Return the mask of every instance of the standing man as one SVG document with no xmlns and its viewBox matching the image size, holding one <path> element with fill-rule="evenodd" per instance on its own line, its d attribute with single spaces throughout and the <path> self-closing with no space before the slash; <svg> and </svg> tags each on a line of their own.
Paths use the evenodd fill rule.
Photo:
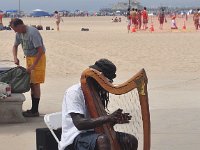
<svg viewBox="0 0 200 150">
<path fill-rule="evenodd" d="M 166 21 L 165 15 L 164 8 L 162 8 L 161 11 L 158 16 L 158 20 L 160 24 L 160 27 L 158 27 L 162 30 L 163 29 L 163 25 L 164 21 Z"/>
<path fill-rule="evenodd" d="M 199 11 L 200 9 L 197 9 L 193 16 L 194 26 L 195 24 L 195 29 L 198 30 L 199 26 L 199 19 L 200 15 Z"/>
<path fill-rule="evenodd" d="M 148 18 L 148 13 L 146 9 L 146 8 L 145 6 L 143 12 L 142 10 L 143 23 L 143 28 L 145 31 L 148 27 L 147 28 Z"/>
<path fill-rule="evenodd" d="M 141 10 L 138 10 L 137 14 L 138 18 L 137 16 L 138 20 L 138 29 L 141 30 L 142 22 L 142 15 Z"/>
<path fill-rule="evenodd" d="M 127 10 L 127 16 L 128 26 L 127 24 L 128 33 L 129 33 L 131 25 L 131 19 L 130 10 L 130 6 Z"/>
<path fill-rule="evenodd" d="M 26 58 L 27 72 L 30 73 L 31 77 L 31 82 L 30 80 L 31 88 L 32 107 L 31 109 L 24 112 L 23 111 L 23 115 L 26 117 L 38 117 L 39 115 L 38 108 L 41 94 L 40 85 L 42 83 L 44 83 L 45 77 L 46 60 L 45 53 L 45 48 L 43 42 L 43 40 L 39 32 L 36 28 L 30 26 L 26 26 L 21 19 L 15 19 L 11 20 L 10 24 L 11 28 L 16 32 L 15 44 L 14 42 L 13 51 L 14 61 L 16 65 L 19 65 L 19 60 L 17 57 L 18 46 L 21 44 Z"/>
<path fill-rule="evenodd" d="M 130 12 L 131 17 L 132 21 L 132 23 L 135 29 L 137 28 L 137 18 L 136 17 L 137 13 L 135 8 L 132 8 L 132 10 Z"/>
<path fill-rule="evenodd" d="M 0 11 L 0 30 L 3 30 L 3 14 L 4 16 L 3 12 Z"/>
</svg>

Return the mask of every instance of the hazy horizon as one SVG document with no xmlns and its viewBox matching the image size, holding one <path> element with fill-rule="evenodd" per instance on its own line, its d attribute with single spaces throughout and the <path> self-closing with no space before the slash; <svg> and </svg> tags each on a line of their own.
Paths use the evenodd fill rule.
<svg viewBox="0 0 200 150">
<path fill-rule="evenodd" d="M 19 5 L 19 1 L 20 1 L 21 6 L 20 4 L 21 10 L 22 10 L 26 12 L 30 12 L 35 9 L 41 9 L 50 12 L 52 12 L 56 10 L 68 10 L 72 11 L 78 9 L 82 10 L 95 11 L 99 10 L 101 8 L 107 8 L 112 7 L 112 5 L 118 2 L 128 2 L 128 0 L 82 0 L 80 3 L 80 0 L 33 0 L 5 0 L 7 1 L 1 0 L 0 5 L 0 10 L 4 10 L 3 11 L 11 9 L 17 9 L 18 11 Z M 171 7 L 200 7 L 200 0 L 137 0 L 140 1 L 143 6 L 152 7 L 166 6 Z"/>
</svg>

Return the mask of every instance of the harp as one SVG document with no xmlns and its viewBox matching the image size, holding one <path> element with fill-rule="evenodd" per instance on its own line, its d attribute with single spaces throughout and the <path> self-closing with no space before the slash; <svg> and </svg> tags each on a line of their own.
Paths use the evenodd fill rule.
<svg viewBox="0 0 200 150">
<path fill-rule="evenodd" d="M 151 139 L 150 134 L 151 134 L 149 106 L 148 102 L 148 98 L 147 85 L 148 80 L 144 68 L 140 71 L 131 78 L 125 82 L 121 84 L 115 85 L 109 82 L 107 78 L 100 72 L 92 68 L 88 68 L 82 73 L 81 78 L 81 85 L 90 116 L 93 118 L 96 118 L 103 115 L 108 115 L 98 95 L 95 91 L 93 84 L 94 80 L 102 87 L 109 92 L 110 97 L 110 101 L 108 107 L 109 111 L 113 111 L 118 108 L 122 108 L 125 112 L 131 112 L 132 118 L 130 123 L 125 125 L 127 127 L 123 127 L 125 124 L 117 125 L 113 127 L 109 124 L 105 124 L 101 127 L 96 128 L 95 131 L 99 133 L 105 133 L 109 137 L 112 149 L 113 150 L 120 150 L 120 146 L 117 140 L 116 135 L 116 131 L 120 131 L 135 135 L 138 138 L 139 144 L 138 150 L 150 150 L 150 143 Z M 116 97 L 112 102 L 112 96 Z M 119 102 L 119 106 L 113 107 Z M 123 95 L 128 94 L 128 98 Z M 122 96 L 122 99 L 117 96 Z M 116 102 L 112 104 L 113 101 Z M 129 94 L 132 93 L 134 94 Z"/>
</svg>

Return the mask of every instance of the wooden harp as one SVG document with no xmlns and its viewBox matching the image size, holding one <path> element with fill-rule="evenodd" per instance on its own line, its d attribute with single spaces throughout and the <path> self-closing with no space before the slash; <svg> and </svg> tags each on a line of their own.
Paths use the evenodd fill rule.
<svg viewBox="0 0 200 150">
<path fill-rule="evenodd" d="M 127 127 L 121 132 L 126 132 L 134 135 L 138 138 L 139 144 L 138 150 L 150 150 L 151 142 L 151 137 L 150 116 L 148 99 L 147 84 L 148 80 L 144 68 L 127 81 L 121 84 L 115 85 L 109 82 L 107 78 L 100 72 L 92 68 L 88 68 L 82 73 L 81 78 L 81 85 L 89 112 L 92 118 L 96 118 L 103 115 L 108 115 L 98 95 L 93 86 L 94 80 L 102 87 L 111 94 L 115 96 L 122 96 L 123 99 L 118 100 L 118 98 L 114 100 L 110 99 L 108 106 L 112 106 L 107 108 L 112 112 L 118 108 L 122 108 L 124 110 L 123 106 L 125 106 L 128 114 L 131 110 L 132 120 L 129 124 L 126 124 Z M 115 131 L 118 130 L 120 131 L 124 124 L 118 126 L 116 130 L 114 126 L 114 128 L 108 124 L 104 124 L 103 126 L 95 129 L 96 132 L 101 133 L 105 133 L 109 137 L 112 149 L 113 150 L 120 150 L 120 146 L 117 140 Z M 124 95 L 134 91 L 136 98 L 130 95 L 124 101 Z M 117 101 L 119 102 L 120 107 L 113 108 L 111 107 L 115 106 Z M 133 130 L 130 130 L 131 126 L 136 123 L 136 124 Z M 136 129 L 138 125 L 141 129 Z M 137 116 L 139 119 L 139 121 L 136 121 Z M 116 103 L 109 104 L 114 101 Z M 139 133 L 134 133 L 138 130 Z M 132 99 L 136 99 L 133 102 Z M 132 110 L 134 106 L 134 111 Z M 130 104 L 126 104 L 129 102 Z"/>
</svg>

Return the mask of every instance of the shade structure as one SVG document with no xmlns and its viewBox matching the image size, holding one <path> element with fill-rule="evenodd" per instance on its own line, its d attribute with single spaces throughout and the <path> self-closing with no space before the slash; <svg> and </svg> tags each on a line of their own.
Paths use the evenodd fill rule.
<svg viewBox="0 0 200 150">
<path fill-rule="evenodd" d="M 14 10 L 10 9 L 12 10 L 7 10 L 4 12 L 9 13 L 17 13 L 18 11 L 19 10 Z"/>
<path fill-rule="evenodd" d="M 36 17 L 49 16 L 51 15 L 49 13 L 39 9 L 35 9 L 37 10 L 33 10 L 33 13 L 32 11 L 31 16 Z"/>
</svg>

